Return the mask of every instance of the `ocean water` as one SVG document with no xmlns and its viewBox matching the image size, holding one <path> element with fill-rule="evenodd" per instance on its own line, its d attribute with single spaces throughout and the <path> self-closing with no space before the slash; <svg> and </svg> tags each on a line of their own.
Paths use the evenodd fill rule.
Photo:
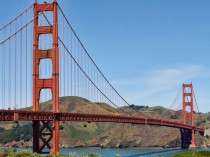
<svg viewBox="0 0 210 157">
<path fill-rule="evenodd" d="M 102 157 L 112 157 L 116 155 L 118 155 L 122 157 L 153 157 L 155 156 L 166 157 L 176 153 L 183 152 L 192 151 L 192 150 L 176 148 L 172 149 L 150 148 L 121 148 L 117 149 L 113 148 L 63 148 L 62 150 L 61 148 L 61 153 L 66 154 L 73 154 L 78 155 L 87 154 L 94 153 L 92 154 L 97 154 Z M 195 150 L 210 150 L 209 148 L 198 148 Z"/>
<path fill-rule="evenodd" d="M 192 150 L 176 148 L 172 149 L 150 148 L 118 148 L 120 149 L 112 148 L 103 148 L 89 147 L 87 148 L 62 148 L 60 149 L 60 153 L 65 154 L 81 155 L 84 154 L 92 154 L 90 153 L 96 154 L 102 157 L 112 157 L 116 155 L 118 155 L 121 157 L 152 157 L 156 156 L 161 157 L 167 157 L 173 154 L 179 153 L 182 152 L 192 151 Z M 210 150 L 210 148 L 196 148 L 196 150 Z M 14 148 L 0 148 L 0 150 L 6 150 L 10 149 L 13 150 Z M 24 149 L 22 148 L 16 148 L 18 150 Z M 32 151 L 33 150 L 29 148 L 28 150 Z"/>
</svg>

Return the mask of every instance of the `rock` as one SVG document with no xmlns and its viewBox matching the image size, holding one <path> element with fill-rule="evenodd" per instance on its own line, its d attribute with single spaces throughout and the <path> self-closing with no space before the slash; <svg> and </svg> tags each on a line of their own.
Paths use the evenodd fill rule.
<svg viewBox="0 0 210 157">
<path fill-rule="evenodd" d="M 11 145 L 13 146 L 11 147 L 15 147 L 15 148 L 19 147 L 17 143 L 15 143 Z"/>
<path fill-rule="evenodd" d="M 86 145 L 80 141 L 77 141 L 75 145 L 75 147 L 84 147 Z"/>
</svg>

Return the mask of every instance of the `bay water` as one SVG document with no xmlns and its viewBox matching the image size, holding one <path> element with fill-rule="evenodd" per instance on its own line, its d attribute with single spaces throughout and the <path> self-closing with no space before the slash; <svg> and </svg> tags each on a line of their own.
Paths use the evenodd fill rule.
<svg viewBox="0 0 210 157">
<path fill-rule="evenodd" d="M 167 157 L 173 154 L 179 153 L 182 152 L 189 152 L 195 150 L 210 150 L 210 148 L 200 148 L 192 149 L 170 148 L 165 149 L 159 148 L 118 148 L 120 149 L 114 148 L 107 148 L 89 147 L 83 147 L 81 148 L 61 148 L 60 151 L 61 154 L 77 155 L 88 154 L 96 154 L 100 156 L 101 157 L 113 157 L 117 155 L 121 157 L 158 157 Z M 21 150 L 25 148 L 0 148 L 1 151 L 6 150 Z M 31 147 L 30 149 L 29 147 L 28 150 L 32 151 Z"/>
<path fill-rule="evenodd" d="M 171 149 L 153 148 L 121 148 L 117 149 L 113 148 L 94 148 L 90 147 L 88 148 L 65 148 L 61 149 L 61 153 L 66 154 L 82 155 L 83 154 L 92 154 L 90 153 L 96 154 L 102 157 L 113 157 L 117 155 L 123 157 L 152 157 L 156 156 L 165 157 L 178 153 L 183 152 L 194 151 L 191 149 L 187 149 L 175 148 Z M 197 148 L 193 150 L 210 150 L 209 148 Z"/>
</svg>

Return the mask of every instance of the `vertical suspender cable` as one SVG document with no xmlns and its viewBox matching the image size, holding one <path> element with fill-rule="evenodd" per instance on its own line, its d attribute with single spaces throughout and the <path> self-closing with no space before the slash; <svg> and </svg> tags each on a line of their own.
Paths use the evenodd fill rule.
<svg viewBox="0 0 210 157">
<path fill-rule="evenodd" d="M 30 62 L 30 69 L 28 69 L 32 72 L 33 72 L 33 54 L 31 53 L 29 53 L 30 57 L 29 64 Z M 30 33 L 30 45 L 29 49 L 30 47 L 30 52 L 33 52 L 33 38 L 34 34 L 32 33 Z M 29 74 L 30 78 L 29 79 L 30 81 L 29 86 L 30 84 L 29 89 L 31 89 L 33 88 L 32 83 L 33 82 L 32 73 L 31 73 Z M 34 25 L 32 21 L 31 25 L 30 30 L 29 32 L 33 32 L 33 25 Z M 30 98 L 34 97 L 33 96 L 32 90 L 31 90 L 30 94 Z M 32 105 L 33 101 L 34 100 L 30 99 L 30 103 L 28 103 Z"/>
<path fill-rule="evenodd" d="M 65 97 L 65 88 L 66 90 L 65 85 L 66 87 L 65 80 L 66 80 L 65 77 L 65 49 L 63 49 L 63 80 L 64 78 L 63 85 L 63 90 L 64 90 L 63 94 Z M 63 41 L 65 41 L 65 32 L 64 34 L 65 30 L 64 19 L 63 20 Z"/>
<path fill-rule="evenodd" d="M 25 31 L 26 38 L 25 36 L 26 40 L 26 46 L 25 44 L 26 51 L 25 49 L 26 55 L 26 59 L 25 63 L 26 65 L 25 66 L 26 70 L 25 68 L 26 72 L 26 82 L 25 80 L 26 84 L 26 108 L 27 106 L 28 100 L 27 102 L 28 98 L 27 99 L 28 96 L 27 85 L 28 81 L 28 77 L 27 74 L 28 76 L 27 72 L 28 68 L 27 70 L 28 65 L 27 62 L 28 64 L 27 59 L 28 59 L 27 52 L 28 46 L 27 48 L 28 44 L 28 40 L 27 42 L 28 38 L 27 35 L 28 31 L 27 27 L 28 29 L 28 26 L 26 26 L 26 33 Z M 26 24 L 27 22 L 27 17 L 28 15 L 26 10 L 26 12 Z"/>
<path fill-rule="evenodd" d="M 22 108 L 22 56 L 23 58 L 22 53 L 22 29 L 21 29 L 20 36 L 20 90 L 19 88 L 20 92 L 20 108 Z M 22 14 L 21 16 L 21 28 L 22 28 Z"/>
<path fill-rule="evenodd" d="M 3 44 L 1 45 L 2 47 L 1 60 L 2 65 L 0 66 L 2 67 L 1 72 L 1 81 L 2 85 L 1 88 L 2 86 L 1 93 L 2 96 L 1 97 L 2 104 L 1 102 L 1 107 L 3 110 Z"/>
<path fill-rule="evenodd" d="M 99 91 L 97 89 L 97 102 L 99 102 Z M 97 74 L 97 85 L 99 88 L 98 76 L 98 71 Z"/>
<path fill-rule="evenodd" d="M 5 110 L 5 58 L 6 52 L 5 54 L 5 49 L 6 41 L 3 46 L 3 107 Z M 5 28 L 4 30 L 4 39 L 5 37 Z"/>
<path fill-rule="evenodd" d="M 68 71 L 69 67 L 68 69 L 69 65 L 69 60 L 66 56 L 67 60 L 67 85 L 66 83 L 67 89 L 67 96 L 71 95 L 69 93 L 69 72 Z M 67 29 L 67 42 L 68 44 L 69 43 L 69 39 L 68 41 L 69 37 L 69 29 Z M 67 44 L 67 48 L 69 49 L 69 45 Z"/>
<path fill-rule="evenodd" d="M 100 88 L 102 92 L 102 77 L 100 77 Z M 100 91 L 100 101 L 102 104 L 103 99 L 102 101 L 102 93 Z"/>
<path fill-rule="evenodd" d="M 80 72 L 80 84 L 81 96 L 84 97 L 83 92 L 83 77 L 81 69 Z M 83 66 L 83 62 L 82 49 L 80 45 L 80 60 L 81 64 L 80 62 L 82 68 L 85 68 Z"/>
<path fill-rule="evenodd" d="M 86 93 L 87 93 L 86 86 L 86 79 L 84 75 L 83 74 L 84 80 L 84 86 L 83 84 L 84 92 L 84 97 L 87 98 Z M 86 72 L 86 59 L 84 55 L 84 68 Z"/>
<path fill-rule="evenodd" d="M 33 54 L 32 53 L 28 53 L 30 54 L 30 70 L 32 73 L 33 69 Z M 33 52 L 33 33 L 30 33 L 31 37 L 30 35 L 30 44 L 31 48 L 30 46 L 30 51 Z M 29 81 L 30 79 L 31 83 L 28 84 L 30 85 L 29 89 L 30 89 L 34 88 L 32 86 L 32 75 L 33 74 L 29 75 L 30 77 Z M 33 32 L 33 23 L 31 23 L 31 27 L 30 30 L 32 30 L 28 32 Z M 33 100 L 31 99 L 29 104 L 31 104 L 32 106 Z M 33 98 L 32 97 L 32 92 L 30 92 L 30 98 Z"/>
<path fill-rule="evenodd" d="M 71 60 L 71 68 L 70 66 L 71 74 L 71 84 L 70 82 L 71 88 L 71 96 L 73 96 L 73 62 L 72 58 L 70 58 Z M 72 48 L 72 30 L 71 32 L 71 39 L 70 37 L 71 44 L 70 42 L 71 46 L 71 53 L 73 49 Z"/>
<path fill-rule="evenodd" d="M 3 94 L 4 90 L 3 86 L 4 84 L 3 80 L 4 76 L 3 77 L 3 72 L 4 66 L 3 68 L 4 65 L 3 64 L 4 56 L 3 58 L 4 54 L 4 44 L 2 44 L 2 61 L 1 59 L 2 67 L 1 65 L 2 69 L 2 79 L 1 77 L 2 83 L 2 109 L 4 109 L 4 104 L 3 106 L 4 102 L 3 99 L 4 95 Z"/>
<path fill-rule="evenodd" d="M 92 89 L 93 97 L 93 103 L 95 100 L 95 87 L 96 86 L 92 85 Z M 94 66 L 92 66 L 92 80 L 95 84 L 94 75 Z"/>
<path fill-rule="evenodd" d="M 91 85 L 91 81 L 90 83 L 90 87 L 91 93 L 90 91 L 91 95 L 91 99 L 90 99 L 92 102 L 93 92 L 92 87 L 94 86 Z M 90 61 L 90 77 L 92 81 L 92 65 Z"/>
<path fill-rule="evenodd" d="M 14 63 L 15 67 L 15 80 L 14 78 L 15 82 L 15 106 L 14 106 L 16 109 L 17 101 L 17 96 L 16 92 L 17 84 L 16 86 L 17 74 L 17 57 L 16 59 L 17 55 L 17 34 L 15 34 L 15 65 Z M 17 22 L 15 19 L 15 30 L 17 30 Z"/>
<path fill-rule="evenodd" d="M 77 69 L 77 94 L 79 97 L 79 91 L 80 93 L 79 88 L 79 69 L 78 65 L 76 65 Z M 77 45 L 77 62 L 79 62 L 79 42 Z"/>
<path fill-rule="evenodd" d="M 9 94 L 10 92 L 9 97 L 9 106 L 11 109 L 11 95 L 12 97 L 11 91 L 12 93 L 11 84 L 11 72 L 12 74 L 11 69 L 11 47 L 12 49 L 11 42 L 11 38 L 9 40 Z M 11 37 L 11 24 L 10 25 L 10 33 L 9 33 Z"/>
<path fill-rule="evenodd" d="M 75 95 L 76 97 L 76 64 L 74 62 L 74 85 Z M 75 51 L 76 53 L 76 49 L 75 47 Z"/>
<path fill-rule="evenodd" d="M 90 101 L 91 101 L 91 83 L 88 79 L 88 82 L 89 94 L 88 96 Z M 90 63 L 88 61 L 88 74 L 90 77 Z"/>
<path fill-rule="evenodd" d="M 82 82 L 83 84 L 82 79 L 82 74 L 80 69 L 79 68 L 80 72 L 79 74 L 80 78 L 80 94 L 83 98 L 83 89 Z M 83 64 L 82 59 L 82 49 L 80 44 L 80 64 L 83 69 L 83 65 L 82 62 Z"/>
</svg>

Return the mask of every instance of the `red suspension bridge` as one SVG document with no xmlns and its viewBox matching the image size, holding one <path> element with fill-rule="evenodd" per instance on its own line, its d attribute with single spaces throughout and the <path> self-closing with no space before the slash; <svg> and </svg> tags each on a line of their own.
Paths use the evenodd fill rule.
<svg viewBox="0 0 210 157">
<path fill-rule="evenodd" d="M 93 60 L 81 42 L 64 13 L 56 1 L 52 3 L 39 4 L 36 2 L 7 24 L 0 29 L 0 58 L 1 62 L 0 71 L 0 83 L 1 87 L 0 92 L 0 121 L 33 121 L 33 151 L 39 153 L 59 152 L 59 121 L 66 121 L 108 122 L 165 126 L 180 129 L 182 145 L 182 147 L 195 147 L 195 133 L 196 131 L 203 135 L 205 130 L 201 127 L 196 127 L 194 123 L 194 93 L 192 84 L 183 84 L 182 89 L 182 122 L 175 122 L 171 120 L 153 118 L 140 112 L 135 110 L 137 114 L 132 115 L 124 110 L 122 106 L 132 107 L 117 91 L 103 74 Z M 64 96 L 77 96 L 82 97 L 94 102 L 106 103 L 114 107 L 119 110 L 121 114 L 102 114 L 99 110 L 98 114 L 78 113 L 69 113 L 62 111 L 59 107 L 59 98 Z M 52 100 L 52 107 L 47 111 L 42 109 L 40 103 L 48 101 Z M 43 152 L 47 148 L 50 152 Z"/>
</svg>

